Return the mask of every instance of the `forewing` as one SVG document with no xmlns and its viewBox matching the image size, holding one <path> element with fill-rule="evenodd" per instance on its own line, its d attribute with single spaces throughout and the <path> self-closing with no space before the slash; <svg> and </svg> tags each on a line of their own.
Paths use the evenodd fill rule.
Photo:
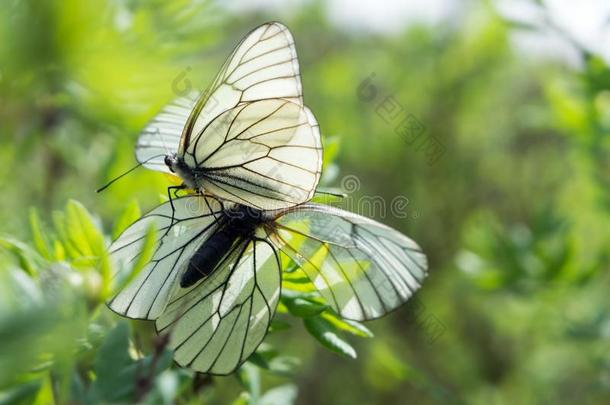
<svg viewBox="0 0 610 405">
<path fill-rule="evenodd" d="M 172 210 L 170 201 L 160 205 L 127 228 L 110 246 L 110 256 L 117 272 L 113 278 L 115 286 L 121 286 L 131 277 L 133 279 L 108 302 L 110 309 L 119 314 L 130 318 L 141 319 L 156 319 L 165 308 L 180 276 L 197 248 L 216 230 L 216 216 L 222 212 L 221 204 L 215 199 L 201 196 L 188 196 L 172 200 L 175 211 L 172 225 Z M 134 263 L 138 260 L 147 231 L 152 226 L 156 231 L 156 241 L 152 260 L 135 276 L 130 273 Z"/>
<path fill-rule="evenodd" d="M 238 44 L 224 64 L 209 89 L 202 94 L 188 121 L 180 146 L 180 155 L 215 117 L 241 103 L 263 99 L 284 98 L 302 105 L 302 90 L 298 62 L 293 37 L 285 26 L 277 22 L 271 22 L 262 25 L 253 30 Z"/>
<path fill-rule="evenodd" d="M 170 334 L 169 347 L 174 350 L 174 359 L 180 365 L 201 372 L 223 375 L 231 373 L 253 353 L 264 338 L 276 308 L 280 294 L 280 266 L 277 254 L 274 248 L 269 242 L 259 239 L 250 241 L 246 240 L 235 244 L 232 251 L 208 277 L 189 289 L 180 290 L 172 299 L 166 310 L 156 321 L 157 332 Z"/>
<path fill-rule="evenodd" d="M 183 130 L 197 100 L 197 93 L 194 93 L 188 96 L 178 98 L 168 105 L 157 115 L 152 119 L 139 135 L 135 149 L 137 161 L 143 164 L 146 168 L 168 173 L 172 173 L 164 162 L 165 155 L 171 154 L 175 154 L 178 149 Z"/>
<path fill-rule="evenodd" d="M 370 219 L 338 209 L 312 203 L 300 206 L 279 217 L 276 222 L 271 238 L 279 249 L 293 259 L 304 271 L 329 305 L 344 318 L 355 320 L 365 320 L 377 318 L 393 310 L 409 299 L 420 286 L 427 274 L 427 259 L 417 244 L 398 231 Z"/>
<path fill-rule="evenodd" d="M 207 191 L 223 199 L 265 210 L 285 208 L 307 201 L 312 197 L 320 177 L 322 161 L 322 150 L 318 125 L 310 111 L 305 107 L 283 99 L 273 99 L 244 104 L 225 112 L 211 122 L 198 139 L 189 146 L 184 160 L 190 167 L 197 167 L 203 170 L 202 184 Z"/>
</svg>

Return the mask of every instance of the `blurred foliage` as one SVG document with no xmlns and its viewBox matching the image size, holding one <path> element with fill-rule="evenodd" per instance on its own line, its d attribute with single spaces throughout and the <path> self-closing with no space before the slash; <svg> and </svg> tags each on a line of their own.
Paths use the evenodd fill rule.
<svg viewBox="0 0 610 405">
<path fill-rule="evenodd" d="M 9 264 L 3 271 L 4 300 L 0 317 L 0 335 L 4 338 L 0 353 L 0 387 L 7 387 L 5 403 L 13 402 L 13 396 L 25 395 L 24 403 L 123 403 L 138 402 L 171 404 L 178 400 L 188 402 L 195 400 L 200 387 L 185 388 L 193 378 L 193 373 L 172 366 L 171 352 L 166 350 L 167 336 L 155 336 L 150 322 L 136 321 L 117 320 L 104 305 L 114 289 L 123 287 L 113 285 L 104 234 L 92 216 L 80 203 L 69 200 L 64 210 L 53 212 L 54 226 L 48 230 L 33 209 L 30 216 L 34 248 L 6 236 L 0 238 L 4 258 Z M 324 304 L 313 286 L 301 271 L 293 266 L 289 265 L 278 311 L 302 319 L 307 331 L 329 350 L 349 358 L 356 358 L 356 351 L 344 337 L 349 334 L 368 338 L 374 335 L 361 323 L 341 319 Z M 298 358 L 284 355 L 269 344 L 262 344 L 237 375 L 244 391 L 235 403 L 285 404 L 296 398 L 296 387 L 287 383 L 261 394 L 259 368 L 277 376 L 292 377 L 300 363 Z M 126 207 L 113 228 L 115 234 L 138 218 L 139 207 L 132 204 Z M 140 259 L 133 266 L 132 273 L 137 273 L 150 259 L 154 244 L 145 241 Z M 291 328 L 291 324 L 277 319 L 272 323 L 271 334 Z M 47 379 L 50 387 L 47 391 L 42 389 Z M 156 238 L 153 232 L 147 239 L 153 242 Z"/>
<path fill-rule="evenodd" d="M 324 134 L 325 156 L 324 187 L 346 187 L 348 175 L 358 180 L 343 206 L 392 225 L 418 240 L 430 258 L 431 275 L 416 298 L 388 317 L 366 326 L 337 319 L 311 290 L 298 268 L 286 272 L 279 314 L 266 341 L 235 376 L 210 378 L 177 368 L 149 323 L 119 319 L 102 304 L 111 289 L 106 245 L 135 218 L 160 202 L 168 181 L 166 177 L 140 168 L 99 195 L 93 190 L 134 164 L 133 147 L 138 132 L 158 109 L 185 89 L 206 87 L 232 46 L 250 28 L 286 13 L 232 10 L 212 1 L 109 0 L 61 1 L 8 0 L 0 10 L 0 178 L 3 194 L 0 205 L 0 403 L 96 403 L 100 402 L 282 404 L 295 403 L 606 403 L 610 393 L 610 311 L 609 290 L 610 202 L 610 68 L 604 58 L 580 47 L 578 67 L 557 60 L 529 57 L 513 47 L 512 34 L 530 28 L 502 20 L 490 2 L 468 2 L 461 19 L 436 25 L 414 24 L 392 35 L 343 30 L 330 21 L 320 0 L 307 2 L 281 20 L 295 33 L 307 103 L 315 113 Z M 416 141 L 399 132 L 406 116 L 421 126 Z M 442 147 L 435 161 L 420 140 Z M 388 102 L 401 108 L 397 116 L 386 115 Z M 383 201 L 386 209 L 371 212 L 371 201 Z"/>
</svg>

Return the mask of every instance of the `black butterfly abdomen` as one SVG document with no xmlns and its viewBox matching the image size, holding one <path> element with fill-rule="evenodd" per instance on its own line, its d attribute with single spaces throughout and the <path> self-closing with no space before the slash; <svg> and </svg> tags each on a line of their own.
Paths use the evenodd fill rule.
<svg viewBox="0 0 610 405">
<path fill-rule="evenodd" d="M 258 216 L 254 216 L 250 213 L 245 211 L 243 212 L 233 212 L 225 217 L 225 225 L 208 238 L 199 248 L 190 259 L 186 270 L 183 274 L 180 280 L 180 287 L 187 288 L 193 285 L 201 279 L 211 274 L 223 258 L 228 254 L 235 243 L 253 233 L 260 220 Z"/>
</svg>

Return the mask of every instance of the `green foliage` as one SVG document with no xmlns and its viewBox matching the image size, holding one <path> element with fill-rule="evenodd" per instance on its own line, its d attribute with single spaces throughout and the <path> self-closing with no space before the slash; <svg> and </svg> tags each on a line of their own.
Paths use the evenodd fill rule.
<svg viewBox="0 0 610 405">
<path fill-rule="evenodd" d="M 115 223 L 112 230 L 112 240 L 116 239 L 127 227 L 140 218 L 141 212 L 138 203 L 134 200 L 126 206 L 124 210 L 119 217 Z"/>
<path fill-rule="evenodd" d="M 610 66 L 584 44 L 576 47 L 579 65 L 524 55 L 512 42 L 514 33 L 541 35 L 529 22 L 503 22 L 490 3 L 472 3 L 463 9 L 462 18 L 432 26 L 420 23 L 387 35 L 341 29 L 328 17 L 324 2 L 305 2 L 283 20 L 296 36 L 307 106 L 313 110 L 322 128 L 325 159 L 321 189 L 343 192 L 342 176 L 357 175 L 359 187 L 343 199 L 319 194 L 315 200 L 345 207 L 397 227 L 420 243 L 429 257 L 431 272 L 415 302 L 370 325 L 375 334 L 361 323 L 339 319 L 320 297 L 305 274 L 286 259 L 281 301 L 267 339 L 234 376 L 209 378 L 178 368 L 148 322 L 122 320 L 103 305 L 115 289 L 106 246 L 130 223 L 161 201 L 168 177 L 139 168 L 98 195 L 93 190 L 133 165 L 133 148 L 138 132 L 159 108 L 176 96 L 176 85 L 204 89 L 235 42 L 257 23 L 279 17 L 274 13 L 220 7 L 210 1 L 23 1 L 10 1 L 0 9 L 0 178 L 3 194 L 0 204 L 0 403 L 161 403 L 165 404 L 416 403 L 606 403 L 610 392 L 610 353 L 608 349 L 610 244 Z M 396 133 L 398 122 L 380 117 L 379 106 L 390 96 L 425 127 L 419 139 L 437 139 L 445 149 L 439 160 L 431 163 L 425 149 Z M 148 232 L 142 257 L 132 266 L 131 277 L 136 276 L 152 253 L 154 232 Z M 359 203 L 362 197 L 381 197 L 387 210 L 370 213 Z M 361 85 L 370 77 L 375 97 L 363 97 Z M 442 335 L 428 327 L 431 319 L 443 323 Z M 391 210 L 398 196 L 407 210 Z"/>
<path fill-rule="evenodd" d="M 176 383 L 163 392 L 156 388 L 162 372 L 171 366 L 171 353 L 164 348 L 163 338 L 153 339 L 148 356 L 141 352 L 127 322 L 113 320 L 102 304 L 113 288 L 117 290 L 123 286 L 111 286 L 111 271 L 106 245 L 107 240 L 97 221 L 79 202 L 69 199 L 64 210 L 53 212 L 54 227 L 49 228 L 40 219 L 36 210 L 30 210 L 30 225 L 34 248 L 6 236 L 0 239 L 1 246 L 13 256 L 16 265 L 6 275 L 14 278 L 5 284 L 17 298 L 20 294 L 34 301 L 25 314 L 14 309 L 0 326 L 4 351 L 2 369 L 11 372 L 0 379 L 2 387 L 16 377 L 22 383 L 3 393 L 7 401 L 47 401 L 49 394 L 56 400 L 62 398 L 81 403 L 125 403 L 144 400 L 151 403 L 164 399 L 169 404 L 179 393 Z M 355 359 L 357 353 L 340 335 L 342 331 L 363 337 L 371 337 L 372 333 L 361 324 L 340 319 L 326 306 L 302 273 L 291 264 L 285 278 L 291 280 L 282 293 L 282 306 L 292 315 L 303 320 L 306 329 L 328 349 Z M 297 390 L 293 384 L 282 385 L 261 394 L 259 368 L 276 375 L 288 377 L 294 375 L 300 363 L 298 358 L 283 355 L 271 346 L 263 344 L 253 355 L 239 375 L 246 391 L 235 403 L 262 404 L 294 403 Z M 153 228 L 146 233 L 140 257 L 133 265 L 128 283 L 151 258 L 156 238 Z M 139 209 L 136 204 L 129 204 L 112 227 L 115 236 L 138 217 Z M 78 325 L 70 325 L 77 319 L 66 319 L 74 310 L 66 313 L 64 306 L 68 304 L 80 306 Z M 70 336 L 74 343 L 52 349 L 40 343 L 50 339 L 57 345 Z M 276 319 L 271 330 L 277 332 L 291 327 L 286 323 Z M 22 346 L 42 349 L 27 351 L 28 358 L 14 350 Z M 171 374 L 163 374 L 165 379 L 180 380 L 177 370 Z M 51 391 L 42 389 L 45 379 L 50 379 Z M 67 385 L 65 391 L 57 391 L 56 384 Z M 77 352 L 69 354 L 70 360 L 65 359 L 65 349 Z M 73 327 L 68 336 L 62 334 Z M 298 286 L 296 290 L 289 289 L 291 285 Z"/>
<path fill-rule="evenodd" d="M 314 317 L 303 320 L 307 331 L 312 335 L 326 347 L 332 351 L 347 357 L 355 359 L 357 355 L 355 349 L 338 335 L 332 326 L 329 322 L 320 317 Z"/>
<path fill-rule="evenodd" d="M 296 290 L 291 290 L 284 287 L 281 302 L 286 309 L 290 314 L 303 319 L 304 328 L 325 347 L 330 350 L 343 356 L 354 359 L 357 357 L 356 351 L 342 336 L 344 332 L 361 337 L 373 337 L 372 332 L 359 322 L 342 319 L 337 315 L 324 303 L 317 292 L 304 292 Z M 294 278 L 287 276 L 286 278 L 294 280 Z"/>
<path fill-rule="evenodd" d="M 152 338 L 150 327 L 145 332 L 150 343 L 148 348 L 139 348 L 138 332 L 131 329 L 126 321 L 118 320 L 103 306 L 104 299 L 114 290 L 125 286 L 111 286 L 112 272 L 106 247 L 107 240 L 96 219 L 78 202 L 69 199 L 64 210 L 53 212 L 54 226 L 48 229 L 33 209 L 29 214 L 34 248 L 6 236 L 0 239 L 1 246 L 14 257 L 16 266 L 5 274 L 13 279 L 4 284 L 14 295 L 17 308 L 8 313 L 0 327 L 4 351 L 2 369 L 10 372 L 5 376 L 0 375 L 0 387 L 16 379 L 22 383 L 3 393 L 7 401 L 31 400 L 44 401 L 51 394 L 54 400 L 67 399 L 81 403 L 126 403 L 144 400 L 152 404 L 164 399 L 168 404 L 179 395 L 177 383 L 164 390 L 160 378 L 178 381 L 184 378 L 177 369 L 168 375 L 172 354 L 165 349 L 165 337 Z M 338 334 L 342 331 L 369 338 L 373 334 L 361 324 L 340 319 L 322 302 L 312 286 L 302 287 L 310 282 L 299 278 L 300 289 L 284 288 L 281 303 L 291 315 L 303 319 L 306 329 L 328 349 L 355 359 L 355 350 Z M 294 403 L 297 390 L 293 384 L 282 385 L 261 394 L 259 368 L 275 375 L 287 377 L 293 376 L 300 363 L 298 358 L 283 355 L 271 346 L 263 343 L 238 374 L 246 391 L 235 403 L 262 404 Z M 127 282 L 137 274 L 151 258 L 156 238 L 155 230 L 151 228 L 146 234 L 140 257 L 134 264 Z M 115 236 L 134 220 L 139 210 L 136 204 L 127 206 L 113 227 Z M 272 329 L 273 333 L 290 328 L 289 324 L 275 319 Z M 34 300 L 21 311 L 20 295 Z M 50 379 L 52 388 L 50 394 L 42 388 L 45 379 Z M 25 355 L 16 351 L 18 347 L 31 347 Z M 42 345 L 49 338 L 58 348 Z M 297 269 L 293 269 L 285 277 L 293 279 Z M 65 385 L 67 389 L 58 391 L 56 385 Z M 66 312 L 65 305 L 76 306 Z M 72 343 L 66 344 L 66 338 L 72 338 Z M 55 246 L 52 254 L 49 246 Z M 75 314 L 80 317 L 68 319 Z"/>
</svg>

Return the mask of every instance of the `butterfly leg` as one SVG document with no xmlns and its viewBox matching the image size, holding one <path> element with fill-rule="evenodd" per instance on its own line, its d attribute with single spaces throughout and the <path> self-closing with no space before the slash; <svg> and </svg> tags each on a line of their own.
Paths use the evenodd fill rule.
<svg viewBox="0 0 610 405">
<path fill-rule="evenodd" d="M 168 226 L 163 236 L 164 237 L 166 236 L 171 228 L 174 224 L 175 218 L 175 208 L 173 202 L 172 194 L 172 190 L 173 190 L 174 198 L 178 198 L 178 191 L 187 188 L 186 184 L 182 183 L 184 184 L 182 184 L 178 186 L 170 186 L 167 188 L 167 192 L 170 204 L 172 211 L 170 226 Z"/>
<path fill-rule="evenodd" d="M 207 198 L 208 198 L 205 193 L 202 193 L 202 197 L 204 200 L 207 206 L 207 207 L 212 214 L 217 221 L 218 219 L 217 213 L 211 208 L 211 207 L 209 203 Z M 224 212 L 224 208 L 223 206 L 223 210 Z M 222 206 L 222 203 L 221 204 Z"/>
</svg>

